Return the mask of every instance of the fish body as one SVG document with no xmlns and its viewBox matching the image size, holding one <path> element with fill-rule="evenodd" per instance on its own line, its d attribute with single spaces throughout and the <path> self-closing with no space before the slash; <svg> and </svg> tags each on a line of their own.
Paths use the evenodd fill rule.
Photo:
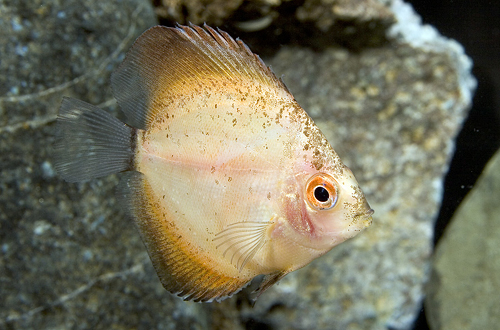
<svg viewBox="0 0 500 330">
<path fill-rule="evenodd" d="M 258 291 L 262 292 L 290 272 L 302 267 L 340 243 L 354 236 L 371 224 L 371 210 L 351 171 L 346 167 L 309 116 L 298 104 L 284 85 L 243 42 L 231 38 L 227 33 L 197 26 L 170 28 L 157 26 L 150 29 L 139 37 L 112 78 L 113 93 L 127 117 L 126 125 L 102 110 L 84 102 L 67 98 L 63 100 L 58 120 L 59 134 L 57 169 L 67 181 L 81 181 L 117 172 L 130 171 L 120 182 L 120 198 L 132 214 L 160 279 L 167 290 L 188 300 L 203 301 L 221 300 L 237 292 L 259 274 L 266 275 Z"/>
</svg>

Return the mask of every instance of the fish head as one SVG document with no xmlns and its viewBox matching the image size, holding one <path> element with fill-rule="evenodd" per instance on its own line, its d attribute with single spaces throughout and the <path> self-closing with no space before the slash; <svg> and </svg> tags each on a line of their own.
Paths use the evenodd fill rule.
<svg viewBox="0 0 500 330">
<path fill-rule="evenodd" d="M 319 172 L 311 175 L 303 186 L 303 197 L 308 216 L 313 224 L 315 228 L 316 235 L 324 240 L 334 243 L 346 240 L 357 235 L 362 230 L 371 225 L 373 211 L 370 207 L 354 176 L 349 168 L 345 164 L 339 173 L 328 174 L 327 172 Z"/>
<path fill-rule="evenodd" d="M 303 246 L 316 251 L 320 254 L 325 253 L 337 245 L 357 235 L 364 229 L 371 225 L 373 212 L 351 170 L 341 162 L 336 154 L 332 154 L 331 160 L 328 160 L 318 169 L 309 162 L 302 163 L 293 180 L 293 187 L 289 184 L 289 191 L 286 195 L 284 206 L 287 220 L 293 229 L 295 242 Z"/>
</svg>

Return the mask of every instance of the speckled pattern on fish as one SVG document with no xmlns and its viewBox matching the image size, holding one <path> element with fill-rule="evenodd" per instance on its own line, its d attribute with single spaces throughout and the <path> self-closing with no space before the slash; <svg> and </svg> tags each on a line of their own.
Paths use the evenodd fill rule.
<svg viewBox="0 0 500 330">
<path fill-rule="evenodd" d="M 298 104 L 285 86 L 245 44 L 222 31 L 195 26 L 171 28 L 158 26 L 145 31 L 137 40 L 112 78 L 113 92 L 127 119 L 125 124 L 95 106 L 70 98 L 63 99 L 58 119 L 57 170 L 69 182 L 88 180 L 113 173 L 127 171 L 121 179 L 119 197 L 134 219 L 163 286 L 171 292 L 187 300 L 204 301 L 221 300 L 236 293 L 258 275 L 266 275 L 258 290 L 259 294 L 290 272 L 302 267 L 372 224 L 371 210 L 351 171 L 346 167 L 309 116 Z"/>
</svg>

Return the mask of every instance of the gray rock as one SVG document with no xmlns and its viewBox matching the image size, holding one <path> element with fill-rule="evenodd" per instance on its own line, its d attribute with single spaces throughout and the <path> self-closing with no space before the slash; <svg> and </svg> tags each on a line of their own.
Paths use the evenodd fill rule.
<svg viewBox="0 0 500 330">
<path fill-rule="evenodd" d="M 381 1 L 373 0 L 359 0 L 355 1 L 349 0 L 333 0 L 329 1 L 317 0 L 306 0 L 298 9 L 296 13 L 297 18 L 302 21 L 314 21 L 316 26 L 321 30 L 326 31 L 332 27 L 337 20 L 348 21 L 356 21 L 359 27 L 363 23 L 370 22 L 373 26 L 374 22 L 386 24 L 390 22 L 394 23 L 394 17 L 393 13 L 388 6 Z"/>
<path fill-rule="evenodd" d="M 498 312 L 500 304 L 500 242 L 500 150 L 489 162 L 475 186 L 469 193 L 455 214 L 436 250 L 433 263 L 432 275 L 427 288 L 426 308 L 428 320 L 432 330 L 473 329 L 496 329 L 500 323 L 500 316 Z"/>
<path fill-rule="evenodd" d="M 155 22 L 149 2 L 137 0 L 97 2 L 81 1 L 32 1 L 9 6 L 0 4 L 1 49 L 0 102 L 0 162 L 3 168 L 0 183 L 0 270 L 0 328 L 65 329 L 154 328 L 245 329 L 265 324 L 276 329 L 408 329 L 416 315 L 429 269 L 433 224 L 441 197 L 442 181 L 453 147 L 453 140 L 470 104 L 474 81 L 470 74 L 470 63 L 457 43 L 443 38 L 431 28 L 422 26 L 409 6 L 397 0 L 386 2 L 386 7 L 398 21 L 387 32 L 388 44 L 383 47 L 366 49 L 354 54 L 342 49 L 325 47 L 324 51 L 316 53 L 306 48 L 285 47 L 267 61 L 278 75 L 284 74 L 286 83 L 299 102 L 315 119 L 341 157 L 354 171 L 376 212 L 373 226 L 360 236 L 342 245 L 305 268 L 289 275 L 261 297 L 253 309 L 247 299 L 250 289 L 219 304 L 200 304 L 185 302 L 172 296 L 161 287 L 132 221 L 126 218 L 114 197 L 117 176 L 80 184 L 66 184 L 54 173 L 51 152 L 55 115 L 62 96 L 73 96 L 116 112 L 109 88 L 109 75 L 137 35 Z M 428 36 L 419 44 L 415 44 L 413 33 Z"/>
<path fill-rule="evenodd" d="M 183 24 L 191 23 L 199 25 L 206 23 L 212 25 L 220 25 L 242 5 L 243 0 L 213 0 L 209 1 L 205 0 L 161 0 L 159 1 L 155 1 L 155 10 L 159 17 Z M 258 5 L 263 6 L 262 2 Z"/>
</svg>

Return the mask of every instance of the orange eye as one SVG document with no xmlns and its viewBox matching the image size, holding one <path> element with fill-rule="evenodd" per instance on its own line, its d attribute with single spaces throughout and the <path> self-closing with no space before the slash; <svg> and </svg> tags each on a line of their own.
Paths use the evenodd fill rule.
<svg viewBox="0 0 500 330">
<path fill-rule="evenodd" d="M 337 184 L 335 180 L 329 175 L 324 173 L 319 173 L 312 176 L 308 181 L 306 185 L 306 195 L 309 205 L 313 208 L 317 210 L 326 210 L 330 209 L 335 206 L 338 197 L 337 190 Z"/>
</svg>

